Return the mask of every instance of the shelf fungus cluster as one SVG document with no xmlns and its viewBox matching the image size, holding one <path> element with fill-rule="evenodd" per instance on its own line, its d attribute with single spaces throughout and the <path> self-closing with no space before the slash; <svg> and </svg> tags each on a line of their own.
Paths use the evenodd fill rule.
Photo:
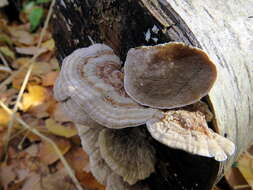
<svg viewBox="0 0 253 190">
<path fill-rule="evenodd" d="M 224 161 L 235 152 L 235 146 L 231 141 L 209 129 L 207 122 L 211 121 L 213 116 L 205 103 L 199 100 L 207 95 L 216 80 L 217 73 L 215 66 L 206 53 L 199 49 L 176 42 L 159 45 L 134 48 L 129 51 L 124 65 L 109 46 L 102 44 L 95 44 L 89 47 L 78 49 L 63 60 L 61 72 L 54 88 L 54 96 L 61 104 L 66 113 L 76 124 L 83 148 L 89 154 L 91 171 L 99 182 L 106 185 L 106 190 L 131 190 L 150 189 L 143 180 L 150 176 L 155 171 L 156 157 L 156 151 L 151 142 L 155 139 L 171 148 L 178 149 L 200 156 L 211 157 L 218 161 Z"/>
</svg>

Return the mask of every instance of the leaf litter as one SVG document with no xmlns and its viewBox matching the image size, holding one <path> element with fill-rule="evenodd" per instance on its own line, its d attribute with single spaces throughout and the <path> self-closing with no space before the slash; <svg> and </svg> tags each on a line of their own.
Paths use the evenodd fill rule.
<svg viewBox="0 0 253 190">
<path fill-rule="evenodd" d="M 79 138 L 73 123 L 69 120 L 53 97 L 53 85 L 60 71 L 55 55 L 55 43 L 48 27 L 42 28 L 43 22 L 47 27 L 49 18 L 45 18 L 44 13 L 50 13 L 54 1 L 46 0 L 37 0 L 32 12 L 24 13 L 20 13 L 21 23 L 12 23 L 0 14 L 0 51 L 1 55 L 0 66 L 0 159 L 0 189 L 7 190 L 29 190 L 31 189 L 42 190 L 46 189 L 53 190 L 85 189 L 90 190 L 103 190 L 106 188 L 96 181 L 89 171 L 89 160 L 87 155 L 81 147 Z M 43 6 L 47 3 L 49 6 Z"/>
</svg>

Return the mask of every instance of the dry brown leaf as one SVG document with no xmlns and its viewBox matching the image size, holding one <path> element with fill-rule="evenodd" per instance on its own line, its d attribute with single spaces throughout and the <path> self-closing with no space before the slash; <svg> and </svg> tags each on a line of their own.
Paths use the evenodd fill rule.
<svg viewBox="0 0 253 190">
<path fill-rule="evenodd" d="M 40 142 L 40 150 L 38 155 L 41 161 L 46 164 L 49 165 L 53 163 L 58 160 L 59 160 L 59 157 L 52 145 L 49 143 L 44 141 L 43 140 L 41 144 Z M 53 140 L 61 151 L 62 155 L 63 155 L 69 151 L 71 147 L 70 142 L 66 140 L 61 138 L 52 137 L 51 139 Z"/>
<path fill-rule="evenodd" d="M 71 151 L 67 153 L 65 157 L 68 162 L 73 170 L 74 170 L 77 177 L 77 178 L 82 185 L 88 189 L 93 190 L 105 190 L 105 186 L 97 182 L 97 180 L 93 177 L 91 173 L 87 172 L 89 169 L 89 160 L 88 155 L 84 152 L 82 148 L 78 147 L 74 147 Z M 63 167 L 62 163 L 60 163 L 59 162 L 58 169 L 62 169 Z"/>
<path fill-rule="evenodd" d="M 5 72 L 7 71 L 0 70 L 0 81 L 1 81 L 7 78 L 10 74 L 10 72 Z M 1 66 L 0 65 L 0 67 L 1 67 Z"/>
<path fill-rule="evenodd" d="M 0 184 L 1 184 L 6 188 L 10 182 L 14 181 L 16 177 L 16 173 L 14 171 L 13 167 L 3 163 L 0 166 Z"/>
<path fill-rule="evenodd" d="M 45 48 L 50 51 L 53 51 L 55 48 L 55 42 L 52 38 L 42 43 L 41 47 L 44 48 Z"/>
<path fill-rule="evenodd" d="M 46 88 L 43 87 L 38 85 L 28 85 L 28 93 L 24 93 L 23 96 L 21 104 L 21 106 L 20 106 L 23 111 L 27 111 L 29 109 L 34 106 L 37 106 L 43 103 L 46 99 L 48 97 L 47 94 L 48 93 Z"/>
<path fill-rule="evenodd" d="M 75 172 L 76 174 L 85 172 L 89 170 L 89 158 L 87 154 L 86 154 L 82 148 L 75 146 L 65 155 L 66 160 L 67 160 L 71 167 Z M 60 162 L 58 165 L 58 167 L 59 169 L 64 167 L 62 163 Z"/>
<path fill-rule="evenodd" d="M 64 126 L 60 124 L 58 124 L 55 120 L 51 119 L 47 119 L 46 122 L 46 127 L 52 134 L 68 138 L 72 137 L 76 135 L 77 135 L 77 131 L 75 127 L 73 126 Z"/>
<path fill-rule="evenodd" d="M 24 45 L 33 45 L 35 42 L 33 34 L 31 34 L 31 33 L 24 30 L 18 30 L 15 28 L 11 28 L 10 32 L 12 36 L 12 39 L 16 46 L 17 44 L 18 46 L 23 44 Z"/>
<path fill-rule="evenodd" d="M 17 53 L 25 55 L 31 55 L 40 54 L 45 52 L 48 50 L 45 48 L 40 48 L 33 46 L 29 46 L 31 47 L 17 47 L 15 48 Z"/>
<path fill-rule="evenodd" d="M 57 103 L 54 110 L 52 114 L 52 118 L 56 121 L 61 122 L 67 122 L 71 121 L 69 117 L 67 116 L 66 115 L 63 110 L 62 105 L 59 103 Z"/>
<path fill-rule="evenodd" d="M 13 78 L 12 82 L 12 86 L 17 89 L 20 89 L 21 87 L 26 74 L 25 72 L 20 72 L 18 75 Z M 32 75 L 29 79 L 29 84 L 33 85 L 37 85 L 41 84 L 41 80 L 40 76 L 34 75 Z"/>
<path fill-rule="evenodd" d="M 82 172 L 84 173 L 79 173 L 78 172 L 77 177 L 82 185 L 87 188 L 93 190 L 105 190 L 105 186 L 97 182 L 97 180 L 93 177 L 94 176 L 90 173 Z"/>
<path fill-rule="evenodd" d="M 31 132 L 27 132 L 29 133 L 26 135 L 29 140 L 29 141 L 34 142 L 39 141 L 42 139 L 40 137 Z"/>
<path fill-rule="evenodd" d="M 11 104 L 13 98 L 17 95 L 18 91 L 17 89 L 11 88 L 5 91 L 0 94 L 0 99 L 7 104 Z"/>
<path fill-rule="evenodd" d="M 6 46 L 2 46 L 1 48 L 0 46 L 0 51 L 8 60 L 13 61 L 15 58 L 15 54 L 10 48 Z"/>
<path fill-rule="evenodd" d="M 12 41 L 9 36 L 3 33 L 0 33 L 0 44 L 3 44 L 11 46 L 13 42 Z"/>
<path fill-rule="evenodd" d="M 21 57 L 19 58 L 18 58 L 12 63 L 12 67 L 16 68 L 20 68 L 19 67 L 24 65 L 28 63 L 30 60 L 30 58 L 26 57 Z"/>
<path fill-rule="evenodd" d="M 32 74 L 37 75 L 43 75 L 43 76 L 51 72 L 53 69 L 51 64 L 47 62 L 42 62 L 42 61 L 40 62 L 36 62 L 36 63 L 33 68 Z"/>
<path fill-rule="evenodd" d="M 25 183 L 22 189 L 23 190 L 74 190 L 75 188 L 65 169 L 62 169 L 62 170 L 55 172 L 57 173 L 46 175 L 48 176 L 42 176 L 38 174 L 34 173 Z"/>
<path fill-rule="evenodd" d="M 60 72 L 54 71 L 49 73 L 48 73 L 44 76 L 42 78 L 42 85 L 45 86 L 53 86 L 55 82 L 57 77 L 58 77 L 59 73 Z"/>
</svg>

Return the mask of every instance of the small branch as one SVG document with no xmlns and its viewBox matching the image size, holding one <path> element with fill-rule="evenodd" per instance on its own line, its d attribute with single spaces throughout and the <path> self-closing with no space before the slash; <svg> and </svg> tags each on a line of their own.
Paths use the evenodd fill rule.
<svg viewBox="0 0 253 190">
<path fill-rule="evenodd" d="M 12 112 L 10 121 L 8 125 L 8 130 L 4 148 L 5 150 L 6 153 L 8 149 L 9 140 L 12 132 L 13 126 L 13 119 L 18 109 L 18 106 L 20 102 L 22 97 L 25 90 L 30 77 L 35 63 L 36 57 L 36 55 L 35 54 L 29 62 L 29 66 L 27 71 L 23 82 L 21 87 L 16 101 Z M 49 11 L 47 15 L 46 20 L 42 29 L 39 40 L 37 46 L 37 48 L 40 48 L 44 36 L 50 20 L 55 2 L 55 0 L 52 0 L 51 4 L 50 5 Z M 8 157 L 7 159 L 8 154 L 6 154 L 5 161 L 7 161 Z"/>
</svg>

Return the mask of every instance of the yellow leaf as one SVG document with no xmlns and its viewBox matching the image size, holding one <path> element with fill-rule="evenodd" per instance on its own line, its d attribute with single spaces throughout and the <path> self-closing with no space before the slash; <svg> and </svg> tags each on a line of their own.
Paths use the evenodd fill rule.
<svg viewBox="0 0 253 190">
<path fill-rule="evenodd" d="M 12 42 L 10 38 L 8 38 L 10 37 L 5 34 L 1 33 L 0 34 L 0 42 L 2 42 L 10 46 L 12 45 Z"/>
<path fill-rule="evenodd" d="M 8 47 L 6 46 L 2 46 L 1 48 L 0 46 L 0 50 L 3 55 L 12 59 L 13 61 L 15 59 L 15 55 L 13 51 Z"/>
<path fill-rule="evenodd" d="M 42 43 L 42 47 L 45 48 L 50 51 L 53 51 L 55 47 L 55 41 L 52 39 L 47 40 L 46 42 Z"/>
<path fill-rule="evenodd" d="M 6 126 L 10 120 L 10 116 L 4 109 L 0 108 L 0 125 L 2 125 Z"/>
<path fill-rule="evenodd" d="M 30 108 L 41 104 L 46 100 L 47 94 L 47 89 L 41 86 L 37 85 L 28 85 L 28 93 L 24 93 L 23 96 L 23 98 L 21 104 L 21 108 L 23 111 L 27 111 Z"/>
<path fill-rule="evenodd" d="M 253 188 L 253 166 L 252 168 L 253 164 L 253 159 L 250 155 L 250 157 L 246 154 L 242 154 L 238 162 L 238 168 L 249 185 Z"/>
<path fill-rule="evenodd" d="M 77 135 L 77 130 L 73 127 L 64 126 L 57 123 L 56 122 L 55 120 L 51 119 L 47 119 L 45 123 L 46 123 L 46 128 L 52 133 L 56 135 L 64 137 L 69 138 L 73 136 Z"/>
</svg>

